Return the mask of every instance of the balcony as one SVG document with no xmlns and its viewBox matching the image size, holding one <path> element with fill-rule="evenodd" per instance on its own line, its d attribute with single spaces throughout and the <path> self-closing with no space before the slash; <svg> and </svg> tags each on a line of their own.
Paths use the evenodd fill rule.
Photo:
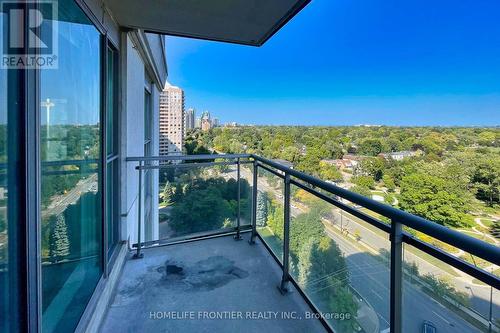
<svg viewBox="0 0 500 333">
<path fill-rule="evenodd" d="M 127 158 L 138 170 L 139 183 L 138 214 L 137 239 L 125 263 L 117 289 L 101 331 L 161 331 L 190 332 L 195 330 L 225 332 L 243 331 L 334 332 L 420 332 L 434 328 L 437 332 L 499 332 L 500 308 L 500 278 L 489 271 L 500 266 L 500 249 L 432 222 L 377 202 L 289 168 L 277 162 L 253 155 L 198 155 L 184 156 Z M 160 173 L 160 206 L 157 222 L 147 204 L 154 196 L 146 189 L 153 170 Z M 482 269 L 459 258 L 458 253 L 489 264 Z M 157 239 L 144 238 L 155 225 L 159 228 Z"/>
<path fill-rule="evenodd" d="M 289 319 L 308 312 L 312 313 L 308 305 L 295 289 L 288 297 L 282 297 L 276 286 L 281 277 L 281 270 L 262 244 L 257 240 L 255 245 L 251 246 L 245 241 L 235 242 L 232 235 L 163 247 L 149 248 L 144 250 L 142 260 L 128 260 L 125 265 L 115 298 L 108 312 L 107 318 L 101 332 L 163 332 L 167 326 L 170 332 L 193 332 L 208 331 L 212 332 L 279 331 L 321 332 L 326 331 L 317 319 L 294 320 Z M 247 241 L 250 235 L 246 233 L 243 237 Z"/>
</svg>

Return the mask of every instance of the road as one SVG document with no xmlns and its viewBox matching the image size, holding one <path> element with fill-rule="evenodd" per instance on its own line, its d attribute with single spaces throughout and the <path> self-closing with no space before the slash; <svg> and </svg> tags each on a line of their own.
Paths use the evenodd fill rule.
<svg viewBox="0 0 500 333">
<path fill-rule="evenodd" d="M 81 180 L 71 189 L 65 194 L 54 197 L 48 207 L 42 211 L 42 217 L 47 217 L 52 215 L 56 216 L 63 213 L 69 205 L 75 204 L 82 195 L 88 192 L 97 192 L 98 180 L 97 174 L 92 174 L 86 178 Z"/>
<path fill-rule="evenodd" d="M 471 308 L 480 313 L 483 317 L 488 318 L 489 312 L 490 287 L 484 285 L 472 284 L 472 278 L 465 276 L 454 276 L 411 252 L 405 249 L 404 254 L 404 260 L 407 262 L 413 262 L 417 264 L 420 274 L 430 273 L 437 277 L 441 277 L 452 281 L 452 284 L 459 290 L 471 294 Z M 387 238 L 382 237 L 381 235 L 374 232 L 361 223 L 347 217 L 345 213 L 341 214 L 339 210 L 335 210 L 334 214 L 337 225 L 342 219 L 342 227 L 353 234 L 357 231 L 360 233 L 362 241 L 371 247 L 377 250 L 381 249 L 390 250 L 390 243 Z M 493 299 L 493 317 L 500 317 L 500 299 Z"/>
<path fill-rule="evenodd" d="M 340 247 L 345 254 L 351 275 L 351 284 L 379 313 L 381 331 L 389 327 L 389 268 L 369 254 L 366 250 L 353 245 L 337 234 L 329 231 L 329 235 Z M 431 297 L 405 281 L 404 296 L 404 332 L 420 332 L 423 320 L 430 320 L 435 324 L 439 332 L 475 332 L 479 330 L 472 326 L 454 312 L 446 308 Z M 358 231 L 365 242 L 375 249 L 390 249 L 389 239 L 375 233 L 361 224 L 334 210 L 334 220 L 338 222 L 342 219 L 344 228 L 348 229 L 351 234 Z M 489 309 L 489 287 L 471 284 L 454 278 L 454 284 L 458 283 L 457 287 L 463 290 L 468 290 L 464 287 L 470 287 L 473 294 L 472 305 L 486 317 Z M 405 251 L 405 259 L 417 262 L 422 272 L 437 275 L 450 275 L 439 268 L 427 262 L 418 256 Z M 278 199 L 283 199 L 282 194 L 276 188 L 269 186 L 264 178 L 259 177 L 259 187 L 264 191 L 272 193 Z M 296 216 L 304 212 L 298 204 L 292 203 L 291 210 L 291 215 Z M 251 179 L 250 173 L 242 168 L 242 176 L 247 179 Z M 498 304 L 495 304 L 494 314 L 499 313 Z"/>
<path fill-rule="evenodd" d="M 344 254 L 350 271 L 350 283 L 360 294 L 376 311 L 380 320 L 380 331 L 389 328 L 390 271 L 388 266 L 368 253 L 361 251 L 348 241 L 334 232 L 324 229 L 327 233 L 338 245 Z M 403 307 L 403 332 L 408 333 L 420 333 L 423 320 L 433 321 L 439 333 L 454 333 L 458 332 L 465 333 L 479 331 L 451 310 L 444 307 L 429 296 L 405 281 L 403 293 L 404 302 Z"/>
</svg>

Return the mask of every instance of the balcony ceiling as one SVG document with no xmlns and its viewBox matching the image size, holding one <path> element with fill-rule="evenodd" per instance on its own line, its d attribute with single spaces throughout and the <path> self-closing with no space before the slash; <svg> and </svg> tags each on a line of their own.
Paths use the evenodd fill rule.
<svg viewBox="0 0 500 333">
<path fill-rule="evenodd" d="M 256 46 L 262 45 L 297 13 L 308 4 L 311 0 L 151 0 L 147 1 L 129 0 L 105 0 L 106 4 L 113 16 L 121 26 L 142 29 L 150 32 L 234 43 Z"/>
</svg>

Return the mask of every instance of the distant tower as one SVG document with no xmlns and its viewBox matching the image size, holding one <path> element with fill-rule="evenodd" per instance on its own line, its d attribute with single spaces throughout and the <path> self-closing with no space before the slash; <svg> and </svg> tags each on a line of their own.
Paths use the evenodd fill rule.
<svg viewBox="0 0 500 333">
<path fill-rule="evenodd" d="M 46 126 L 47 128 L 46 132 L 47 148 L 47 153 L 50 153 L 50 141 L 51 143 L 50 130 L 51 125 L 50 122 L 50 117 L 51 109 L 56 106 L 55 105 L 48 97 L 46 101 L 42 101 L 40 105 L 46 108 Z"/>
<path fill-rule="evenodd" d="M 173 86 L 166 82 L 165 88 L 160 94 L 160 110 L 159 115 L 160 119 L 159 124 L 159 152 L 160 156 L 169 155 L 182 155 L 185 136 L 185 99 L 183 90 L 179 87 Z"/>
<path fill-rule="evenodd" d="M 214 127 L 219 127 L 220 125 L 220 123 L 219 118 L 215 118 L 217 117 L 213 118 L 212 125 Z"/>
<path fill-rule="evenodd" d="M 211 129 L 212 127 L 212 121 L 210 117 L 210 113 L 208 111 L 204 111 L 201 117 L 201 128 L 203 131 L 207 131 Z"/>
<path fill-rule="evenodd" d="M 186 113 L 185 118 L 185 127 L 186 131 L 189 130 L 191 130 L 195 128 L 195 117 L 196 113 L 195 109 L 191 108 L 189 108 Z"/>
</svg>

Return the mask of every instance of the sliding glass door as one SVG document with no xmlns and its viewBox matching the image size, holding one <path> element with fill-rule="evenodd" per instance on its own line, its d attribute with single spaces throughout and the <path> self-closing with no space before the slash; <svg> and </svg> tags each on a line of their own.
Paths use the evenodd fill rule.
<svg viewBox="0 0 500 333">
<path fill-rule="evenodd" d="M 59 68 L 40 71 L 40 92 L 41 106 L 39 112 L 40 124 L 41 188 L 41 245 L 42 289 L 42 322 L 43 332 L 68 332 L 74 330 L 102 274 L 102 250 L 103 238 L 101 195 L 101 111 L 101 35 L 73 0 L 59 0 L 58 32 L 59 52 Z"/>
<path fill-rule="evenodd" d="M 74 0 L 60 0 L 49 3 L 57 6 L 58 16 L 45 16 L 47 7 L 38 7 L 39 3 L 29 2 L 14 8 L 16 14 L 23 13 L 24 21 L 39 9 L 43 12 L 44 19 L 37 32 L 40 36 L 57 38 L 57 68 L 19 69 L 0 69 L 0 332 L 36 331 L 49 332 L 72 332 L 77 326 L 95 290 L 119 239 L 119 175 L 118 48 L 111 44 L 89 19 Z M 0 25 L 14 27 L 15 23 L 5 12 L 0 12 Z M 27 38 L 32 31 L 26 31 L 19 38 Z M 0 43 L 4 44 L 6 33 L 1 33 Z M 57 36 L 52 36 L 52 31 L 57 31 Z"/>
</svg>

